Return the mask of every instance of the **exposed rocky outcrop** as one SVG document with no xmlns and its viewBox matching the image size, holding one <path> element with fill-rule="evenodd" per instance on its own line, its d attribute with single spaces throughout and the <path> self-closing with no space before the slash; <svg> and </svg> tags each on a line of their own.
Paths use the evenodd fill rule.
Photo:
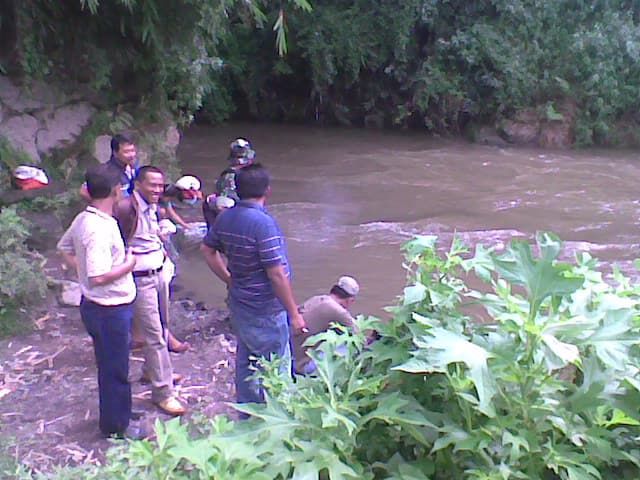
<svg viewBox="0 0 640 480">
<path fill-rule="evenodd" d="M 512 119 L 506 119 L 502 121 L 499 127 L 499 131 L 502 137 L 509 143 L 519 145 L 536 145 L 538 141 L 540 132 L 540 124 L 539 115 L 534 110 L 526 110 L 517 113 Z"/>
<path fill-rule="evenodd" d="M 38 121 L 34 116 L 27 114 L 18 114 L 20 115 L 8 116 L 0 125 L 0 135 L 6 138 L 14 149 L 22 151 L 27 154 L 34 163 L 40 163 L 41 159 L 35 143 L 37 133 L 40 127 Z"/>
<path fill-rule="evenodd" d="M 84 102 L 67 105 L 56 109 L 52 109 L 44 115 L 40 123 L 44 127 L 38 130 L 36 136 L 36 147 L 39 153 L 45 155 L 56 149 L 63 147 L 66 143 L 74 140 L 80 136 L 84 127 L 88 125 L 92 117 L 96 111 L 94 107 Z"/>
<path fill-rule="evenodd" d="M 135 119 L 119 106 L 117 113 L 104 111 L 105 105 L 98 106 L 79 94 L 67 94 L 53 86 L 37 81 L 22 85 L 6 76 L 0 75 L 0 137 L 5 138 L 13 149 L 24 153 L 33 165 L 39 165 L 43 159 L 57 155 L 64 161 L 66 156 L 73 157 L 69 165 L 76 165 L 79 156 L 86 160 L 92 158 L 103 163 L 109 159 L 111 152 L 110 145 L 113 123 L 121 113 L 128 119 L 122 125 L 131 125 L 126 130 L 136 141 L 141 163 L 157 165 L 176 175 L 176 152 L 180 139 L 180 133 L 169 115 L 156 112 L 156 117 L 162 120 L 152 124 L 135 124 Z M 19 162 L 9 159 L 4 164 L 11 165 Z M 23 157 L 20 162 L 26 162 Z"/>
<path fill-rule="evenodd" d="M 81 306 L 80 305 L 82 294 L 79 283 L 73 281 L 67 280 L 60 280 L 60 290 L 58 296 L 58 301 L 60 306 L 75 307 Z"/>
<path fill-rule="evenodd" d="M 78 139 L 84 129 L 90 122 L 97 110 L 91 104 L 76 97 L 68 96 L 57 89 L 43 82 L 34 82 L 28 85 L 20 86 L 5 76 L 0 76 L 0 135 L 8 140 L 12 147 L 27 154 L 34 164 L 39 164 L 43 157 L 50 155 L 56 150 L 66 146 Z"/>
<path fill-rule="evenodd" d="M 110 148 L 111 136 L 109 135 L 100 135 L 96 137 L 94 144 L 93 155 L 100 163 L 105 163 L 109 160 L 111 153 L 111 146 Z"/>
<path fill-rule="evenodd" d="M 495 127 L 485 125 L 473 130 L 471 133 L 471 138 L 473 142 L 478 143 L 484 145 L 498 147 L 503 147 L 508 146 L 508 142 L 501 137 L 497 131 Z"/>
<path fill-rule="evenodd" d="M 554 108 L 554 104 L 548 104 L 535 109 L 529 109 L 521 110 L 511 117 L 501 121 L 498 129 L 500 136 L 510 144 L 528 146 L 537 146 L 549 148 L 570 148 L 576 140 L 574 135 L 576 112 L 576 105 L 569 101 L 564 101 Z"/>
</svg>

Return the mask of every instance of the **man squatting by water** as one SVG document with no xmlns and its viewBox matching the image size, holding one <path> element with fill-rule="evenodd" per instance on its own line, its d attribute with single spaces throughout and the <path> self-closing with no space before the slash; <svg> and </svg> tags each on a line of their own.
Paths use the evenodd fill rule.
<svg viewBox="0 0 640 480">
<path fill-rule="evenodd" d="M 358 332 L 357 324 L 348 309 L 354 304 L 359 291 L 359 285 L 353 277 L 347 276 L 341 276 L 331 288 L 329 294 L 313 296 L 304 302 L 299 309 L 304 318 L 308 329 L 295 332 L 293 336 L 295 372 L 304 375 L 313 373 L 316 369 L 315 363 L 307 354 L 308 350 L 313 347 L 304 344 L 310 337 L 326 331 L 334 324 L 339 324 Z"/>
<path fill-rule="evenodd" d="M 202 206 L 203 215 L 207 226 L 207 230 L 212 226 L 218 214 L 224 209 L 233 207 L 236 202 L 240 200 L 237 193 L 236 180 L 237 173 L 242 169 L 254 163 L 255 153 L 249 141 L 243 138 L 238 138 L 230 143 L 230 150 L 228 158 L 228 166 L 219 176 L 215 186 L 215 193 L 207 196 L 204 200 Z"/>
</svg>

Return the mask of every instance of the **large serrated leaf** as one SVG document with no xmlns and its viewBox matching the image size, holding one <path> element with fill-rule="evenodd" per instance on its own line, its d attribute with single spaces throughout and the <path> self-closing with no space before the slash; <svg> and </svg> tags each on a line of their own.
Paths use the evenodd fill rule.
<svg viewBox="0 0 640 480">
<path fill-rule="evenodd" d="M 495 413 L 490 401 L 496 392 L 495 381 L 487 365 L 487 360 L 492 356 L 490 352 L 475 344 L 468 341 L 465 337 L 441 328 L 433 328 L 428 333 L 414 341 L 420 350 L 413 352 L 415 358 L 394 369 L 415 373 L 445 372 L 448 365 L 456 363 L 463 363 L 468 367 L 470 380 L 474 383 L 478 396 L 478 409 L 486 415 L 493 416 Z"/>
<path fill-rule="evenodd" d="M 534 319 L 543 301 L 551 295 L 564 295 L 569 294 L 581 287 L 584 281 L 584 277 L 576 275 L 568 264 L 555 263 L 562 244 L 556 236 L 549 233 L 541 233 L 535 236 L 540 253 L 540 258 L 534 259 L 530 246 L 526 241 L 514 240 L 505 254 L 494 258 L 497 271 L 502 277 L 511 282 L 522 285 L 526 288 L 530 304 L 529 318 Z"/>
</svg>

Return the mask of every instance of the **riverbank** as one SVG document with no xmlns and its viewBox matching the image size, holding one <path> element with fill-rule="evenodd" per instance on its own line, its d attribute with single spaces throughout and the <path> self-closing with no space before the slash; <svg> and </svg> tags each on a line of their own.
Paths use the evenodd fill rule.
<svg viewBox="0 0 640 480">
<path fill-rule="evenodd" d="M 102 462 L 112 442 L 101 437 L 98 428 L 98 402 L 97 379 L 91 341 L 84 328 L 77 307 L 60 307 L 52 291 L 46 300 L 30 309 L 26 317 L 34 322 L 35 329 L 30 333 L 0 341 L 0 441 L 6 453 L 16 459 L 17 463 L 36 470 L 49 471 L 55 466 Z M 235 398 L 233 383 L 235 340 L 231 334 L 226 310 L 197 302 L 177 292 L 172 305 L 171 329 L 178 337 L 190 342 L 192 348 L 184 354 L 171 354 L 175 372 L 185 375 L 184 380 L 176 389 L 177 393 L 189 403 L 189 417 L 196 415 L 212 416 L 222 413 L 233 415 L 235 411 L 227 404 Z M 144 413 L 141 421 L 150 426 L 158 419 L 169 419 L 150 402 L 150 387 L 140 383 L 142 356 L 140 351 L 132 351 L 130 359 L 130 379 L 132 383 L 134 409 Z M 63 272 L 56 257 L 50 254 L 44 272 L 54 278 L 63 278 Z"/>
</svg>

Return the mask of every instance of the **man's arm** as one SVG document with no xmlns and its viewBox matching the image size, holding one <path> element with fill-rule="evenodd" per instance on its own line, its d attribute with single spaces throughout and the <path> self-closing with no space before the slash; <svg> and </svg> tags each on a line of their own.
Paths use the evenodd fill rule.
<svg viewBox="0 0 640 480">
<path fill-rule="evenodd" d="M 72 272 L 77 272 L 77 261 L 76 256 L 68 252 L 60 250 L 59 253 L 68 269 L 74 271 Z"/>
<path fill-rule="evenodd" d="M 67 267 L 77 273 L 77 260 L 75 256 L 75 249 L 71 231 L 71 227 L 66 230 L 62 237 L 60 239 L 57 245 L 57 249 Z"/>
<path fill-rule="evenodd" d="M 219 252 L 203 243 L 201 246 L 201 251 L 207 264 L 214 274 L 229 287 L 231 287 L 231 276 L 222 257 Z"/>
<path fill-rule="evenodd" d="M 354 318 L 346 308 L 341 313 L 337 320 L 337 322 L 346 327 L 351 328 L 354 333 L 360 332 Z"/>
<path fill-rule="evenodd" d="M 126 254 L 124 263 L 114 267 L 109 271 L 101 275 L 90 277 L 88 279 L 90 286 L 101 286 L 112 282 L 131 272 L 134 267 L 136 262 L 135 257 L 132 253 L 131 249 L 129 248 Z"/>
<path fill-rule="evenodd" d="M 175 223 L 181 226 L 186 229 L 190 228 L 189 224 L 178 214 L 170 203 L 166 207 L 166 217 L 173 221 Z"/>
<path fill-rule="evenodd" d="M 276 295 L 283 305 L 288 313 L 291 323 L 295 330 L 302 330 L 307 327 L 304 319 L 298 311 L 297 305 L 294 299 L 289 279 L 287 276 L 283 265 L 279 264 L 271 267 L 266 267 L 266 272 Z"/>
</svg>

